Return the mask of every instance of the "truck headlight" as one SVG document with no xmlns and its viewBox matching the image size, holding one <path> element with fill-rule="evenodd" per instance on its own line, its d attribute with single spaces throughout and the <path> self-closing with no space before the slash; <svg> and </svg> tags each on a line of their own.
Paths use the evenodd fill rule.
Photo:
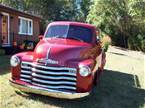
<svg viewBox="0 0 145 108">
<path fill-rule="evenodd" d="M 12 67 L 15 67 L 19 65 L 20 64 L 20 60 L 19 57 L 15 56 L 12 56 L 10 60 L 10 63 Z"/>
<path fill-rule="evenodd" d="M 91 69 L 87 66 L 79 66 L 80 69 L 79 72 L 81 76 L 85 77 L 91 74 Z"/>
</svg>

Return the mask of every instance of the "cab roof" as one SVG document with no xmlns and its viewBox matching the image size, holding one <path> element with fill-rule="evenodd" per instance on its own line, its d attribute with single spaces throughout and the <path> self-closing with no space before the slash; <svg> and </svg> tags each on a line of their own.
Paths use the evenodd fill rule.
<svg viewBox="0 0 145 108">
<path fill-rule="evenodd" d="M 79 22 L 67 21 L 56 21 L 49 24 L 50 25 L 70 25 L 83 26 L 88 28 L 95 29 L 95 26 L 91 25 L 91 24 Z"/>
</svg>

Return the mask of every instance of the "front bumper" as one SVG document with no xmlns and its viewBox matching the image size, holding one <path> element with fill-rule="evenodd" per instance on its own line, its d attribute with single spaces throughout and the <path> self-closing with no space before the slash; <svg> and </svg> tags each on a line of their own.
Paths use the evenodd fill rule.
<svg viewBox="0 0 145 108">
<path fill-rule="evenodd" d="M 10 80 L 10 85 L 16 88 L 25 92 L 34 93 L 44 95 L 58 98 L 71 99 L 81 98 L 89 95 L 89 92 L 81 93 L 73 93 L 60 91 L 49 89 L 44 88 L 36 86 L 31 85 L 21 84 L 13 80 Z"/>
</svg>

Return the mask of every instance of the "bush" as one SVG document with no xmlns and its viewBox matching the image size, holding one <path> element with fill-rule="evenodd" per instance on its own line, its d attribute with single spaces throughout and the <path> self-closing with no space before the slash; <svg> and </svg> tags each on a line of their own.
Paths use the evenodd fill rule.
<svg viewBox="0 0 145 108">
<path fill-rule="evenodd" d="M 128 38 L 128 48 L 131 49 L 145 52 L 145 38 L 143 38 L 143 36 L 139 34 L 137 36 L 133 36 Z"/>
<path fill-rule="evenodd" d="M 4 49 L 0 49 L 0 55 L 4 55 L 5 54 L 5 50 Z"/>
<path fill-rule="evenodd" d="M 110 44 L 111 44 L 111 40 L 110 36 L 106 35 L 102 36 L 101 40 L 102 46 L 105 52 L 107 52 L 108 49 Z"/>
</svg>

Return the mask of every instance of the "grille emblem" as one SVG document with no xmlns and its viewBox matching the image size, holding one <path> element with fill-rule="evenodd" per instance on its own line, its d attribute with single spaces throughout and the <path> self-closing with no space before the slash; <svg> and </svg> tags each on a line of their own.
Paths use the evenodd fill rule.
<svg viewBox="0 0 145 108">
<path fill-rule="evenodd" d="M 45 65 L 50 64 L 58 64 L 58 61 L 57 61 L 50 59 L 45 59 L 47 58 L 43 59 L 44 58 L 38 60 L 39 63 L 45 63 Z"/>
</svg>

